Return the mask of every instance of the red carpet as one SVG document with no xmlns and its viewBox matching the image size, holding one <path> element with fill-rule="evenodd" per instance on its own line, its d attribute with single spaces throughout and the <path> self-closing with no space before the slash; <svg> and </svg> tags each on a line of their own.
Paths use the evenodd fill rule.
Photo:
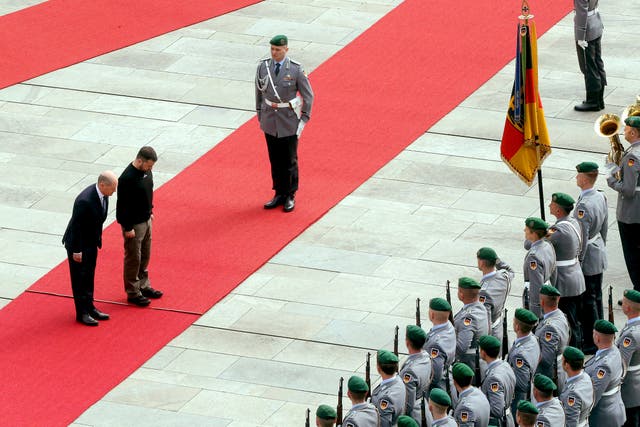
<svg viewBox="0 0 640 427">
<path fill-rule="evenodd" d="M 255 120 L 249 122 L 156 192 L 156 217 L 151 275 L 154 286 L 165 291 L 165 297 L 151 305 L 199 313 L 207 310 L 329 209 L 357 187 L 507 63 L 514 56 L 517 6 L 487 0 L 456 5 L 444 0 L 407 0 L 377 24 L 312 73 L 311 79 L 317 98 L 312 119 L 301 140 L 301 186 L 295 212 L 265 211 L 260 206 L 271 194 L 265 143 Z M 63 350 L 45 351 L 37 340 L 22 332 L 24 325 L 11 322 L 13 333 L 25 340 L 20 353 L 39 349 L 41 357 L 38 367 L 28 366 L 18 354 L 0 361 L 3 370 L 17 371 L 12 374 L 40 378 L 31 395 L 38 397 L 55 388 L 57 378 L 73 375 L 75 367 L 59 360 Z M 96 298 L 124 302 L 121 280 L 121 239 L 116 226 L 111 226 L 105 233 L 105 249 L 100 253 Z M 153 316 L 145 310 L 118 307 L 113 319 L 92 332 L 95 339 L 87 343 L 86 354 L 95 354 L 116 336 L 122 336 L 131 316 Z M 77 327 L 59 325 L 72 320 L 72 302 L 38 295 L 41 300 L 55 300 L 67 310 L 46 312 L 46 318 L 56 318 L 54 322 L 43 322 L 43 329 L 65 335 L 68 343 L 79 336 Z M 541 34 L 570 10 L 570 4 L 541 0 L 532 5 Z M 63 263 L 34 285 L 31 290 L 70 294 L 67 266 Z M 169 330 L 165 337 L 148 338 L 140 329 L 137 346 L 142 353 L 156 350 L 175 336 L 170 314 L 154 320 L 154 328 Z M 116 362 L 122 371 L 111 372 L 113 385 L 141 363 L 139 359 L 129 359 L 129 351 L 125 351 Z M 10 304 L 11 311 L 28 313 L 34 309 L 32 297 L 24 297 Z M 34 401 L 11 401 L 10 419 L 33 407 Z M 88 358 L 86 369 L 90 372 L 110 361 Z M 59 367 L 54 375 L 43 375 L 50 360 Z M 5 319 L 5 309 L 0 312 L 3 325 L 17 318 Z M 47 405 L 46 398 L 34 406 Z M 161 158 L 156 170 L 163 169 Z M 78 404 L 76 415 L 84 408 Z"/>
</svg>

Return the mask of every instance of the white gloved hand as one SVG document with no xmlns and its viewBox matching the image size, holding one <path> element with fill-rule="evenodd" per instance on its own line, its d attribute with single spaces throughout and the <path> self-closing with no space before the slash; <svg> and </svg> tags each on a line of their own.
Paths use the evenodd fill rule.
<svg viewBox="0 0 640 427">
<path fill-rule="evenodd" d="M 576 42 L 584 51 L 588 46 L 588 42 L 585 40 L 580 40 Z"/>
<path fill-rule="evenodd" d="M 616 164 L 612 162 L 607 162 L 604 167 L 606 176 L 611 176 L 613 175 L 620 170 L 620 167 Z"/>
<path fill-rule="evenodd" d="M 306 124 L 303 120 L 300 120 L 298 126 L 296 133 L 296 134 L 299 138 Z"/>
</svg>

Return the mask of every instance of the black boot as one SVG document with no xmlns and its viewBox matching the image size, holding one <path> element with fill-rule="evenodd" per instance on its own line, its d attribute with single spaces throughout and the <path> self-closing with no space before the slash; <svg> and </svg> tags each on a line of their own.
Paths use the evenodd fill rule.
<svg viewBox="0 0 640 427">
<path fill-rule="evenodd" d="M 574 110 L 583 112 L 588 111 L 599 111 L 605 107 L 601 108 L 599 103 L 600 91 L 587 91 L 587 99 L 580 104 L 575 106 L 574 105 Z"/>
</svg>

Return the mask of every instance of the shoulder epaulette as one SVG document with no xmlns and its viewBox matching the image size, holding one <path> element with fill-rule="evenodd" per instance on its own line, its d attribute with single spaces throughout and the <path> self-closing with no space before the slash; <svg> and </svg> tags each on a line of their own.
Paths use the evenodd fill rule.
<svg viewBox="0 0 640 427">
<path fill-rule="evenodd" d="M 292 59 L 290 59 L 290 62 L 296 65 L 300 66 L 303 65 L 299 62 Z"/>
</svg>

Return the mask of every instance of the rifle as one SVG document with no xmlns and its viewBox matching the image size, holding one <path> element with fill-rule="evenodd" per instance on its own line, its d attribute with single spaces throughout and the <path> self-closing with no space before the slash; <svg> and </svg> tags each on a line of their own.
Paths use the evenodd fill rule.
<svg viewBox="0 0 640 427">
<path fill-rule="evenodd" d="M 523 308 L 527 309 L 528 311 L 530 308 L 530 300 L 529 289 L 525 287 L 523 293 Z"/>
<path fill-rule="evenodd" d="M 552 379 L 557 388 L 555 389 L 553 393 L 554 397 L 558 397 L 558 384 L 559 380 L 558 375 L 558 359 L 557 354 L 558 348 L 556 345 L 555 349 L 555 353 L 554 351 L 555 356 L 553 364 L 553 377 Z"/>
<path fill-rule="evenodd" d="M 448 279 L 446 282 L 446 299 L 449 304 L 450 306 L 451 304 L 451 299 L 450 286 L 450 282 Z M 449 316 L 449 320 L 453 325 L 454 323 L 454 321 L 452 311 L 450 311 Z"/>
<path fill-rule="evenodd" d="M 479 346 L 477 346 L 476 349 L 475 357 L 474 378 L 474 386 L 476 387 L 480 387 L 481 385 L 481 376 L 480 361 L 479 350 Z"/>
<path fill-rule="evenodd" d="M 502 326 L 503 330 L 502 347 L 502 360 L 505 360 L 507 358 L 509 342 L 508 336 L 507 315 L 508 311 L 505 307 L 504 311 L 503 322 Z"/>
<path fill-rule="evenodd" d="M 305 427 L 310 427 L 310 410 L 308 407 L 306 411 L 306 416 Z"/>
<path fill-rule="evenodd" d="M 421 427 L 427 427 L 426 411 L 425 396 L 424 391 L 422 396 L 420 408 L 421 408 Z"/>
<path fill-rule="evenodd" d="M 612 323 L 614 323 L 613 303 L 612 290 L 612 286 L 609 286 L 608 299 L 608 321 Z"/>
<path fill-rule="evenodd" d="M 343 395 L 343 381 L 344 381 L 343 377 L 340 377 L 338 395 L 338 401 L 336 411 L 337 412 L 336 425 L 341 426 L 343 422 L 343 417 L 342 413 L 343 409 L 342 399 Z"/>
<path fill-rule="evenodd" d="M 365 377 L 365 381 L 368 387 L 368 390 L 365 396 L 365 400 L 371 396 L 371 354 L 369 351 L 367 354 L 366 360 Z"/>
<path fill-rule="evenodd" d="M 531 401 L 532 388 L 533 380 L 533 373 L 531 369 L 531 367 L 528 368 L 530 369 L 529 376 L 529 381 L 526 395 L 526 399 L 527 401 Z"/>
<path fill-rule="evenodd" d="M 399 353 L 398 348 L 399 343 L 398 339 L 399 331 L 399 326 L 396 325 L 395 328 L 394 343 L 394 347 L 393 352 L 397 357 Z"/>
<path fill-rule="evenodd" d="M 416 310 L 415 314 L 416 318 L 416 325 L 419 327 L 421 327 L 421 323 L 420 306 L 420 298 L 417 298 L 416 301 Z"/>
<path fill-rule="evenodd" d="M 446 366 L 444 366 L 445 374 L 445 387 L 447 395 L 452 396 L 451 393 L 451 388 L 449 372 L 449 368 Z"/>
</svg>

